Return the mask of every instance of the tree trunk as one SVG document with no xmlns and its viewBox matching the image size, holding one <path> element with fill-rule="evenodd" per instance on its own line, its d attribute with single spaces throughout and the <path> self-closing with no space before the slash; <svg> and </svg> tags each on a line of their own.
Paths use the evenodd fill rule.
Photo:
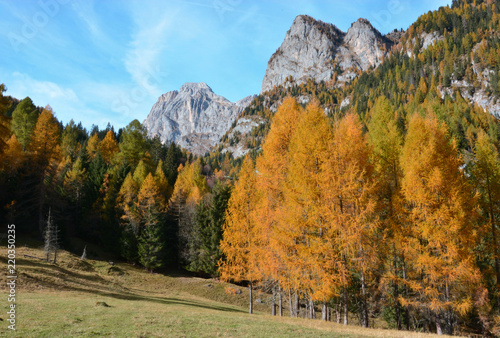
<svg viewBox="0 0 500 338">
<path fill-rule="evenodd" d="M 496 228 L 493 215 L 493 209 L 491 199 L 491 192 L 489 192 L 490 207 L 489 214 L 489 218 L 491 226 L 491 232 L 493 244 L 494 258 L 495 269 L 496 279 L 496 284 L 495 295 L 498 307 L 498 311 L 500 311 L 500 264 L 499 262 L 496 233 Z"/>
<path fill-rule="evenodd" d="M 315 319 L 315 312 L 314 303 L 312 299 L 310 299 L 309 303 L 310 315 L 310 319 Z"/>
<path fill-rule="evenodd" d="M 453 335 L 453 331 L 452 314 L 450 309 L 445 310 L 445 331 L 447 335 Z M 446 302 L 449 302 L 450 298 L 450 296 L 448 278 L 446 279 L 445 290 L 445 297 Z"/>
<path fill-rule="evenodd" d="M 436 315 L 436 332 L 438 335 L 442 335 L 443 333 L 440 321 L 439 315 L 437 313 Z"/>
<path fill-rule="evenodd" d="M 407 305 L 405 308 L 405 314 L 406 328 L 409 332 L 410 328 L 410 318 L 409 309 Z M 402 264 L 403 280 L 406 281 L 406 272 L 405 259 L 403 255 L 402 260 Z M 406 299 L 408 296 L 408 291 L 406 283 L 405 282 L 404 289 L 404 293 Z"/>
<path fill-rule="evenodd" d="M 326 302 L 324 302 L 322 306 L 322 320 L 324 321 L 328 321 L 328 310 Z"/>
<path fill-rule="evenodd" d="M 294 294 L 295 302 L 294 311 L 295 317 L 298 317 L 299 315 L 300 310 L 299 295 L 297 290 L 295 290 L 295 296 Z"/>
<path fill-rule="evenodd" d="M 279 285 L 278 284 L 278 289 L 279 305 L 279 316 L 282 317 L 283 315 L 282 297 L 282 295 L 281 286 Z"/>
<path fill-rule="evenodd" d="M 362 326 L 366 328 L 370 327 L 369 326 L 368 311 L 367 307 L 366 294 L 366 288 L 364 275 L 364 271 L 362 271 L 361 273 L 361 277 L 362 297 L 362 307 L 363 305 L 362 312 Z"/>
<path fill-rule="evenodd" d="M 343 295 L 344 315 L 344 325 L 348 325 L 348 302 L 347 285 L 347 281 L 345 275 L 347 272 L 347 264 L 346 257 L 345 253 L 342 253 L 343 266 L 344 270 L 343 272 L 344 274 L 344 282 Z M 342 212 L 342 204 L 341 206 L 341 214 Z"/>
<path fill-rule="evenodd" d="M 273 287 L 272 292 L 272 316 L 276 316 L 276 296 L 275 287 Z"/>
<path fill-rule="evenodd" d="M 341 303 L 339 299 L 339 303 L 336 306 L 336 311 L 335 309 L 336 317 L 336 323 L 339 324 L 341 323 Z"/>
<path fill-rule="evenodd" d="M 344 316 L 344 325 L 348 325 L 348 296 L 346 287 L 344 287 L 343 294 Z"/>
<path fill-rule="evenodd" d="M 253 312 L 253 303 L 252 284 L 250 281 L 249 286 L 249 314 L 252 314 Z"/>
<path fill-rule="evenodd" d="M 289 300 L 290 316 L 293 317 L 294 317 L 294 313 L 293 306 L 292 296 L 291 289 L 289 289 Z"/>
<path fill-rule="evenodd" d="M 393 287 L 393 292 L 395 311 L 397 327 L 398 330 L 401 330 L 401 325 L 400 304 L 398 299 L 399 297 L 399 286 L 397 281 L 393 281 L 392 285 Z M 397 278 L 397 258 L 395 246 L 393 243 L 393 272 L 395 277 Z"/>
</svg>

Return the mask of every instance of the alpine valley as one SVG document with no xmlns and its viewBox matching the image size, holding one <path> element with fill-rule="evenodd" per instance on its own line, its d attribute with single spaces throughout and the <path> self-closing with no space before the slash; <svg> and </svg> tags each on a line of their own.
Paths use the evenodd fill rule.
<svg viewBox="0 0 500 338">
<path fill-rule="evenodd" d="M 113 126 L 86 128 L 72 120 L 63 125 L 49 104 L 41 109 L 28 97 L 20 100 L 4 95 L 8 84 L 0 84 L 0 224 L 8 225 L 7 233 L 0 233 L 1 261 L 12 281 L 0 284 L 0 290 L 18 302 L 19 326 L 14 336 L 301 336 L 420 337 L 429 334 L 500 338 L 500 12 L 498 0 L 452 0 L 451 4 L 423 14 L 408 27 L 380 33 L 367 19 L 354 17 L 346 31 L 307 15 L 289 16 L 290 26 L 276 52 L 259 58 L 267 62 L 260 91 L 233 102 L 213 92 L 208 83 L 186 83 L 160 96 L 143 122 L 136 119 L 117 131 Z M 161 25 L 150 24 L 128 47 L 127 73 L 134 74 L 167 49 L 166 37 L 156 32 L 169 30 L 168 39 L 189 41 L 199 30 L 169 24 L 175 13 L 163 13 L 166 2 L 158 9 Z M 30 43 L 45 41 L 62 19 L 76 8 L 90 39 L 104 50 L 99 60 L 110 59 L 110 68 L 118 61 L 103 47 L 118 48 L 124 32 L 113 26 L 120 36 L 115 42 L 96 34 L 103 21 L 93 21 L 90 8 L 77 1 L 48 23 Z M 37 81 L 37 92 L 78 102 L 76 94 L 52 83 Z M 87 90 L 95 101 L 102 97 L 100 81 L 88 82 L 87 69 L 77 68 L 74 73 L 93 86 Z M 88 52 L 77 62 L 108 74 Z M 197 1 L 175 1 L 201 12 L 214 9 Z M 15 312 L 3 313 L 0 322 L 15 322 Z M 189 67 L 201 54 L 189 50 Z M 239 73 L 229 66 L 223 74 L 236 77 Z M 122 10 L 115 1 L 100 5 Z M 231 7 L 239 1 L 215 1 Z M 150 12 L 141 8 L 139 16 L 149 18 Z M 17 9 L 17 1 L 1 6 Z M 30 80 L 17 73 L 17 79 Z"/>
</svg>

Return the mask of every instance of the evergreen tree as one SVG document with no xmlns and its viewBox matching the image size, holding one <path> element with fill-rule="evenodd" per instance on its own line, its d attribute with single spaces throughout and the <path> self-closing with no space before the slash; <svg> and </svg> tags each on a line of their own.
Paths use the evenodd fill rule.
<svg viewBox="0 0 500 338">
<path fill-rule="evenodd" d="M 19 103 L 15 109 L 12 114 L 12 118 L 11 127 L 12 131 L 16 136 L 19 142 L 22 146 L 24 151 L 27 147 L 30 142 L 32 133 L 37 123 L 38 115 L 39 115 L 38 111 L 30 98 L 27 97 Z"/>
<path fill-rule="evenodd" d="M 80 146 L 78 142 L 78 128 L 72 119 L 66 126 L 62 134 L 62 138 L 61 147 L 63 157 L 65 158 L 69 156 L 73 161 L 79 151 Z"/>
<path fill-rule="evenodd" d="M 220 242 L 222 238 L 222 229 L 225 219 L 225 215 L 229 198 L 231 193 L 231 185 L 217 182 L 211 194 L 202 200 L 200 202 L 196 208 L 195 221 L 195 237 L 189 244 L 194 258 L 189 265 L 189 269 L 193 271 L 201 272 L 212 275 L 217 275 L 218 263 L 221 257 L 220 246 Z"/>
<path fill-rule="evenodd" d="M 121 138 L 119 146 L 120 152 L 126 162 L 127 161 L 133 169 L 144 156 L 146 152 L 147 148 L 147 133 L 145 128 L 138 120 L 134 120 L 124 129 Z"/>
</svg>

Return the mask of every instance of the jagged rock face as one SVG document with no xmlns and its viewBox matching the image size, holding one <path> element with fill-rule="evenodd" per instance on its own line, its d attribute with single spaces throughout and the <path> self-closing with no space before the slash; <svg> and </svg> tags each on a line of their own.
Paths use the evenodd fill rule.
<svg viewBox="0 0 500 338">
<path fill-rule="evenodd" d="M 269 61 L 264 79 L 262 85 L 261 93 L 271 89 L 275 86 L 284 83 L 287 77 L 291 76 L 297 81 L 305 81 L 309 78 L 314 78 L 319 81 L 324 80 L 328 80 L 332 77 L 333 69 L 331 63 L 334 57 L 335 42 L 341 40 L 344 34 L 335 26 L 317 21 L 308 16 L 301 15 L 296 17 L 281 46 L 273 55 Z"/>
<path fill-rule="evenodd" d="M 383 57 L 394 42 L 384 37 L 365 19 L 360 19 L 351 25 L 346 34 L 333 25 L 324 23 L 305 15 L 300 15 L 295 19 L 282 44 L 269 61 L 262 85 L 261 93 L 270 90 L 275 86 L 285 83 L 289 75 L 298 83 L 306 82 L 309 77 L 318 82 L 330 80 L 335 70 L 335 64 L 339 65 L 343 74 L 339 78 L 345 81 L 350 80 L 353 67 L 362 70 L 366 70 L 372 65 L 376 66 L 381 63 Z"/>
<path fill-rule="evenodd" d="M 387 48 L 392 42 L 385 38 L 365 19 L 359 19 L 352 24 L 344 38 L 342 51 L 346 46 L 350 53 L 336 55 L 342 68 L 346 68 L 354 66 L 364 71 L 368 69 L 371 66 L 378 66 L 386 53 Z"/>
<path fill-rule="evenodd" d="M 252 96 L 247 97 L 237 102 L 233 103 L 221 96 L 215 94 L 209 86 L 204 83 L 186 83 L 177 91 L 168 92 L 160 96 L 158 100 L 153 106 L 148 116 L 143 124 L 147 129 L 149 137 L 159 136 L 163 143 L 174 142 L 196 154 L 203 154 L 211 149 L 229 129 L 241 111 L 251 102 Z"/>
</svg>

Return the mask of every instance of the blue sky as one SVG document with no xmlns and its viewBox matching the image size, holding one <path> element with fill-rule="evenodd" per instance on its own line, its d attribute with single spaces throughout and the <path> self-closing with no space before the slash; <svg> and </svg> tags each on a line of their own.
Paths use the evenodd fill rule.
<svg viewBox="0 0 500 338">
<path fill-rule="evenodd" d="M 345 32 L 360 17 L 366 18 L 384 34 L 396 28 L 407 28 L 421 14 L 452 2 L 443 0 L 423 0 L 419 1 L 399 0 L 375 1 L 371 0 L 329 1 L 272 0 L 268 1 L 208 0 L 129 1 L 125 0 L 0 0 L 0 83 L 5 83 L 8 89 L 6 94 L 21 99 L 29 95 L 37 106 L 51 105 L 59 119 L 67 123 L 71 118 L 89 128 L 93 123 L 103 128 L 109 122 L 117 128 L 123 127 L 134 119 L 144 120 L 159 96 L 165 92 L 178 89 L 184 82 L 206 82 L 216 93 L 234 101 L 259 92 L 269 58 L 281 44 L 296 15 L 305 14 L 335 25 Z"/>
</svg>

